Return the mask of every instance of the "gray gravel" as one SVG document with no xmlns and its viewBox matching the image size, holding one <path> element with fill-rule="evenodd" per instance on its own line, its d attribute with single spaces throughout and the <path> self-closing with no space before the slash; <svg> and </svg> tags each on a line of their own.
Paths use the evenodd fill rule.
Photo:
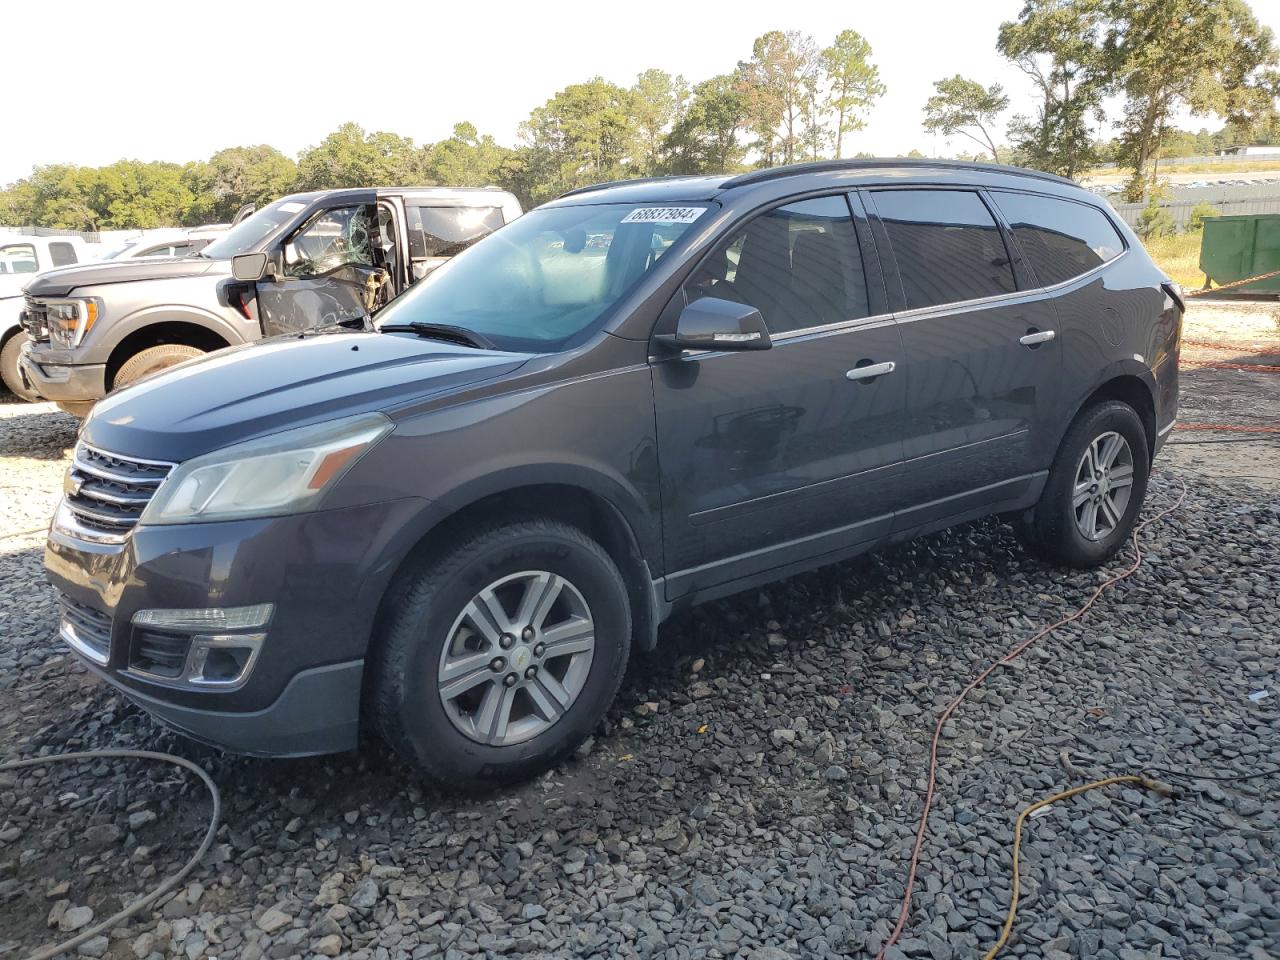
<svg viewBox="0 0 1280 960">
<path fill-rule="evenodd" d="M 895 918 L 920 804 L 933 717 L 968 678 L 1034 628 L 1071 610 L 1104 574 L 1063 572 L 1025 559 L 1004 525 L 990 520 L 713 605 L 666 625 L 658 654 L 635 664 L 610 717 L 579 756 L 537 782 L 481 799 L 429 793 L 378 744 L 339 757 L 274 763 L 224 755 L 175 738 L 86 674 L 54 641 L 55 611 L 41 572 L 40 535 L 0 540 L 0 759 L 109 746 L 171 750 L 203 762 L 225 793 L 225 825 L 196 879 L 149 916 L 84 946 L 81 955 L 120 957 L 735 957 L 759 960 L 874 954 Z M 1074 624 L 989 679 L 944 729 L 937 797 L 910 928 L 891 958 L 972 958 L 993 941 L 1007 907 L 1013 818 L 1025 804 L 1089 779 L 1155 764 L 1232 774 L 1276 764 L 1280 705 L 1280 504 L 1271 488 L 1202 478 L 1180 466 L 1192 492 L 1176 518 L 1146 531 L 1147 564 Z M 1171 957 L 1259 960 L 1280 955 L 1280 777 L 1236 783 L 1192 782 L 1177 802 L 1118 787 L 1059 804 L 1027 827 L 1021 912 L 1009 956 L 1122 960 Z M 0 776 L 0 956 L 19 956 L 104 916 L 178 867 L 196 845 L 208 812 L 201 788 L 166 769 L 125 761 Z M 0 532 L 23 530 L 46 521 L 75 422 L 47 408 L 0 404 Z M 1153 480 L 1150 509 L 1170 502 L 1178 486 L 1165 471 Z M 1259 459 L 1280 453 L 1260 443 Z"/>
</svg>

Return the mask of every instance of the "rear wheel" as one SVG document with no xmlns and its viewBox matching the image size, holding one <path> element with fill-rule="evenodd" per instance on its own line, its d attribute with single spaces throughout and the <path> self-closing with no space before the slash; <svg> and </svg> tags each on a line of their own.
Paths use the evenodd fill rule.
<svg viewBox="0 0 1280 960">
<path fill-rule="evenodd" d="M 631 621 L 624 581 L 606 551 L 576 528 L 549 520 L 529 520 L 493 526 L 468 536 L 406 576 L 371 658 L 374 719 L 383 736 L 408 760 L 442 784 L 475 790 L 527 778 L 556 762 L 584 740 L 597 725 L 616 694 L 629 656 Z"/>
<path fill-rule="evenodd" d="M 9 337 L 0 348 L 0 378 L 6 388 L 21 400 L 32 402 L 36 402 L 42 399 L 39 393 L 24 384 L 19 368 L 19 361 L 22 345 L 29 341 L 24 331 L 18 331 Z"/>
<path fill-rule="evenodd" d="M 1145 497 L 1150 467 L 1147 438 L 1141 419 L 1134 409 L 1121 401 L 1105 401 L 1082 412 L 1064 436 L 1038 504 L 1017 519 L 1015 526 L 1020 539 L 1031 551 L 1051 561 L 1076 568 L 1097 566 L 1114 556 L 1130 535 Z"/>
<path fill-rule="evenodd" d="M 203 355 L 206 351 L 184 344 L 161 344 L 141 351 L 128 359 L 120 368 L 113 379 L 112 388 L 123 387 L 146 378 L 184 361 Z"/>
</svg>

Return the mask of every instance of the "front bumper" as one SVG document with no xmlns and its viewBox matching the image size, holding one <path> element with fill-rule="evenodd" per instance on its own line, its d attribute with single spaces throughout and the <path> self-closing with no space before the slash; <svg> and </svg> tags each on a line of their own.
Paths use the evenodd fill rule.
<svg viewBox="0 0 1280 960">
<path fill-rule="evenodd" d="M 29 343 L 24 345 L 19 360 L 19 367 L 24 380 L 47 400 L 66 403 L 90 403 L 100 399 L 105 395 L 105 364 L 67 364 L 42 361 L 40 354 Z"/>
<path fill-rule="evenodd" d="M 46 573 L 64 602 L 63 634 L 73 652 L 95 673 L 166 724 L 197 739 L 238 752 L 257 755 L 292 756 L 340 751 L 357 745 L 363 666 L 377 609 L 392 574 L 413 542 L 425 501 L 406 499 L 279 518 L 163 526 L 136 526 L 121 544 L 90 543 L 51 528 L 45 554 Z M 242 684 L 230 689 L 205 689 L 148 675 L 139 666 L 148 636 L 133 620 L 139 610 L 230 608 L 272 603 L 273 609 L 259 652 Z M 87 617 L 102 625 L 95 651 L 73 641 L 68 621 Z"/>
</svg>

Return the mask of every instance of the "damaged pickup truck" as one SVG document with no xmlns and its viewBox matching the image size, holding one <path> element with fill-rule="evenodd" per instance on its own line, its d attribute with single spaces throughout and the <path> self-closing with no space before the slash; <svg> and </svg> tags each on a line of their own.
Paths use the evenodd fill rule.
<svg viewBox="0 0 1280 960">
<path fill-rule="evenodd" d="M 70 413 L 82 416 L 109 391 L 210 351 L 263 338 L 333 324 L 360 323 L 444 261 L 523 212 L 514 195 L 494 188 L 358 188 L 295 194 L 265 207 L 192 256 L 95 263 L 35 278 L 23 289 L 26 297 L 22 323 L 30 342 L 24 346 L 19 368 L 27 386 Z"/>
</svg>

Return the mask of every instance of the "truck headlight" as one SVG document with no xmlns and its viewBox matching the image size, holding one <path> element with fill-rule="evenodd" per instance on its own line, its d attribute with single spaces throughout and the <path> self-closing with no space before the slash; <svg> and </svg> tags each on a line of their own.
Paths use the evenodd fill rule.
<svg viewBox="0 0 1280 960">
<path fill-rule="evenodd" d="M 74 298 L 70 299 L 46 301 L 46 322 L 51 340 L 60 346 L 73 349 L 78 346 L 101 314 L 101 303 L 95 298 Z"/>
<path fill-rule="evenodd" d="M 139 524 L 168 524 L 227 520 L 298 513 L 316 508 L 323 494 L 365 453 L 392 429 L 391 420 L 376 412 L 300 428 L 237 444 L 179 464 L 162 484 L 139 518 Z"/>
</svg>

